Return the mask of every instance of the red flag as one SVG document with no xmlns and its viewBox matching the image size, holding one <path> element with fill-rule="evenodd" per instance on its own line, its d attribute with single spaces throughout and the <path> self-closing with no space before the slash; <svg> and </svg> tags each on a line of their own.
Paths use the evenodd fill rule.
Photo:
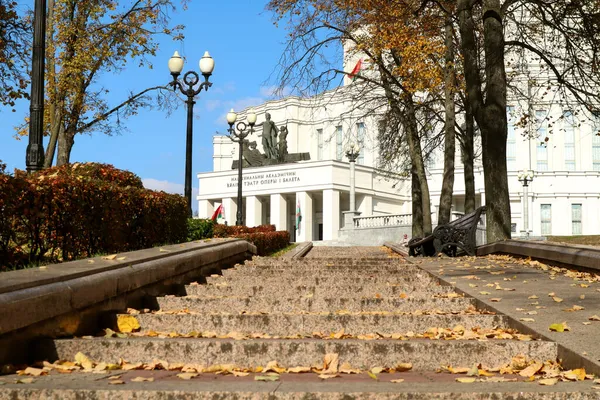
<svg viewBox="0 0 600 400">
<path fill-rule="evenodd" d="M 360 72 L 362 68 L 362 59 L 359 59 L 357 63 L 352 71 L 348 76 L 353 81 L 355 81 Z"/>
<path fill-rule="evenodd" d="M 221 203 L 217 209 L 216 209 L 211 218 L 214 222 L 215 221 L 219 218 L 224 218 L 224 209 L 222 204 Z"/>
</svg>

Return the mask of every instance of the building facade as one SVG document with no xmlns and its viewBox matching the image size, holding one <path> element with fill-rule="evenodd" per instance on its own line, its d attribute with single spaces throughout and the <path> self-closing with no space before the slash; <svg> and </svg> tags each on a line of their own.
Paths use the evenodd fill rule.
<svg viewBox="0 0 600 400">
<path fill-rule="evenodd" d="M 310 153 L 310 161 L 243 169 L 243 205 L 246 225 L 275 224 L 278 229 L 288 230 L 294 240 L 337 240 L 345 230 L 353 227 L 345 223 L 344 212 L 350 211 L 350 168 L 345 153 L 350 142 L 358 144 L 361 150 L 356 162 L 356 209 L 360 218 L 389 216 L 380 221 L 395 220 L 410 225 L 411 199 L 410 180 L 379 169 L 377 134 L 378 114 L 368 113 L 356 106 L 357 101 L 351 80 L 346 76 L 344 87 L 309 98 L 289 97 L 264 103 L 252 109 L 259 116 L 255 133 L 249 137 L 262 153 L 261 126 L 267 112 L 278 127 L 287 126 L 287 144 L 289 153 Z M 530 60 L 526 72 L 507 69 L 516 90 L 509 94 L 507 111 L 508 119 L 507 161 L 513 236 L 587 235 L 600 234 L 600 117 L 581 109 L 545 83 L 536 84 L 535 74 L 542 74 Z M 210 217 L 218 205 L 224 204 L 226 223 L 235 224 L 237 207 L 237 170 L 232 169 L 232 162 L 238 158 L 238 146 L 226 136 L 214 136 L 213 172 L 199 173 L 199 217 Z M 443 176 L 443 148 L 439 147 L 427 163 L 433 218 L 435 224 Z M 453 213 L 459 216 L 464 210 L 465 185 L 460 152 L 457 144 Z M 478 157 L 475 167 L 476 206 L 485 205 L 485 189 L 481 161 Z M 524 185 L 517 177 L 521 170 L 532 171 L 534 178 L 528 185 L 528 196 L 524 197 Z M 358 58 L 355 54 L 346 64 L 346 70 L 351 71 Z M 245 120 L 248 109 L 241 112 L 238 120 Z M 528 221 L 523 220 L 525 206 L 528 210 Z M 524 120 L 523 115 L 534 116 Z M 525 97 L 516 93 L 529 93 Z"/>
</svg>

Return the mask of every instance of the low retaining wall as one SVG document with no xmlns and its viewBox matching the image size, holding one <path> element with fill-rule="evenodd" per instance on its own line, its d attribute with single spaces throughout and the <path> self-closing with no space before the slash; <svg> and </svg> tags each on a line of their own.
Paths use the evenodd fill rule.
<svg viewBox="0 0 600 400">
<path fill-rule="evenodd" d="M 299 259 L 303 257 L 311 250 L 313 246 L 313 242 L 300 242 L 296 247 L 289 251 L 285 253 L 284 253 L 282 257 L 288 259 Z"/>
<path fill-rule="evenodd" d="M 569 265 L 591 269 L 598 271 L 600 270 L 600 248 L 596 248 L 589 246 L 565 245 L 548 242 L 525 241 L 513 240 L 507 240 L 489 244 L 477 248 L 477 256 L 482 256 L 495 253 L 504 253 L 514 255 L 529 257 L 536 259 L 551 261 Z"/>
<path fill-rule="evenodd" d="M 405 234 L 410 238 L 412 235 L 412 226 L 394 226 L 392 227 L 357 228 L 351 229 L 342 229 L 338 231 L 338 241 L 361 246 L 379 246 L 386 242 L 398 242 L 402 241 Z"/>
<path fill-rule="evenodd" d="M 104 314 L 123 310 L 127 307 L 139 307 L 148 297 L 177 291 L 182 284 L 220 271 L 252 257 L 256 252 L 255 246 L 241 239 L 215 239 L 205 242 L 193 242 L 118 254 L 110 257 L 101 257 L 0 274 L 0 363 L 22 359 L 25 341 L 47 335 L 54 336 L 77 335 L 98 333 L 94 329 L 100 329 L 99 321 Z M 20 346 L 15 346 L 15 341 L 19 342 Z"/>
</svg>

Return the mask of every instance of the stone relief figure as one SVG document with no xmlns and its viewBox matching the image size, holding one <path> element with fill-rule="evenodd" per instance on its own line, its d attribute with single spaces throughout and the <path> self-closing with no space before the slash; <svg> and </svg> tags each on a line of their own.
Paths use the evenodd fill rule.
<svg viewBox="0 0 600 400">
<path fill-rule="evenodd" d="M 262 143 L 265 155 L 270 159 L 278 159 L 279 153 L 277 143 L 277 135 L 279 130 L 273 121 L 271 121 L 271 116 L 269 112 L 265 113 L 266 121 L 258 125 L 263 125 L 262 139 Z"/>
<path fill-rule="evenodd" d="M 287 125 L 282 127 L 281 127 L 279 135 L 278 150 L 278 158 L 281 163 L 285 160 L 285 157 L 288 153 L 287 138 L 288 132 Z"/>
<path fill-rule="evenodd" d="M 242 144 L 243 148 L 243 157 L 249 166 L 255 167 L 264 165 L 265 161 L 265 156 L 257 149 L 257 145 L 256 141 L 249 141 L 245 139 Z"/>
</svg>

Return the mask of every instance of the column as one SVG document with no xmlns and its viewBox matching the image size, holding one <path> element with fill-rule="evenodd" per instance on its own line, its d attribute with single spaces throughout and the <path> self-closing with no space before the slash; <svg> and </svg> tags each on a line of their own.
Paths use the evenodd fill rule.
<svg viewBox="0 0 600 400">
<path fill-rule="evenodd" d="M 236 201 L 232 198 L 225 198 L 221 200 L 225 211 L 225 219 L 228 225 L 235 225 L 236 220 L 237 206 Z"/>
<path fill-rule="evenodd" d="M 246 199 L 246 226 L 250 227 L 254 227 L 262 224 L 262 204 L 260 200 L 257 196 L 247 196 Z"/>
<path fill-rule="evenodd" d="M 312 198 L 308 192 L 296 192 L 296 209 L 299 203 L 300 207 L 301 221 L 299 226 L 296 226 L 296 241 L 298 242 L 313 241 L 313 209 L 312 205 L 313 201 Z"/>
<path fill-rule="evenodd" d="M 270 197 L 270 224 L 275 225 L 278 231 L 282 231 L 287 230 L 287 203 L 286 199 L 283 195 L 279 194 L 272 194 Z"/>
<path fill-rule="evenodd" d="M 213 202 L 210 200 L 199 200 L 198 207 L 198 217 L 201 218 L 206 219 L 211 218 L 214 211 L 215 210 Z"/>
<path fill-rule="evenodd" d="M 338 238 L 338 232 L 340 228 L 340 194 L 338 190 L 327 189 L 323 191 L 323 240 L 334 240 Z"/>
<path fill-rule="evenodd" d="M 373 196 L 371 195 L 363 195 L 359 210 L 361 212 L 362 216 L 373 216 Z"/>
</svg>

